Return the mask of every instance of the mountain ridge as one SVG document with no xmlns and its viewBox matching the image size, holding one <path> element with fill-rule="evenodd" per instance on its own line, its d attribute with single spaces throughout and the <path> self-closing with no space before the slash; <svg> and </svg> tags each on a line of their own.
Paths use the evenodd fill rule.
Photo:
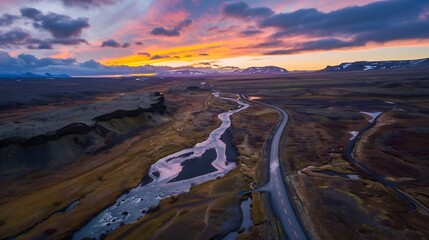
<svg viewBox="0 0 429 240">
<path fill-rule="evenodd" d="M 333 66 L 329 66 L 319 71 L 326 72 L 333 72 L 356 71 L 365 71 L 376 70 L 399 69 L 411 68 L 424 67 L 429 67 L 429 58 L 422 58 L 424 59 L 407 60 L 403 60 L 381 61 L 366 61 L 346 62 Z"/>
<path fill-rule="evenodd" d="M 274 66 L 266 66 L 262 67 L 251 67 L 241 70 L 237 70 L 233 72 L 236 74 L 281 74 L 288 73 L 288 70 L 285 69 L 280 67 Z"/>
</svg>

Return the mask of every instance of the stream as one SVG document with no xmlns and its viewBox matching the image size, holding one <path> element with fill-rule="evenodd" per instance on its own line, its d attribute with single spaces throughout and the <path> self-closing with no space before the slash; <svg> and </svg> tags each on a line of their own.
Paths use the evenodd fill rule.
<svg viewBox="0 0 429 240">
<path fill-rule="evenodd" d="M 253 223 L 252 224 L 251 213 L 251 204 L 252 200 L 250 197 L 246 200 L 243 200 L 241 204 L 242 220 L 242 221 L 239 231 L 243 233 L 247 233 L 250 227 Z M 237 238 L 240 233 L 236 231 L 230 233 L 223 238 L 223 240 L 233 240 L 237 239 Z"/>
<path fill-rule="evenodd" d="M 236 162 L 227 162 L 227 144 L 221 139 L 226 130 L 230 127 L 231 123 L 230 116 L 243 110 L 249 107 L 249 105 L 239 100 L 231 98 L 220 97 L 219 92 L 212 92 L 214 96 L 219 98 L 236 102 L 239 106 L 238 108 L 219 114 L 218 117 L 222 122 L 220 126 L 211 132 L 208 138 L 204 141 L 196 144 L 194 147 L 182 150 L 160 159 L 149 168 L 148 180 L 119 197 L 114 204 L 108 207 L 94 217 L 84 226 L 74 234 L 73 239 L 81 239 L 86 237 L 99 239 L 101 235 L 107 234 L 122 225 L 135 222 L 144 216 L 149 209 L 158 205 L 161 200 L 171 196 L 176 196 L 182 193 L 189 191 L 191 187 L 223 176 L 236 167 Z"/>
</svg>

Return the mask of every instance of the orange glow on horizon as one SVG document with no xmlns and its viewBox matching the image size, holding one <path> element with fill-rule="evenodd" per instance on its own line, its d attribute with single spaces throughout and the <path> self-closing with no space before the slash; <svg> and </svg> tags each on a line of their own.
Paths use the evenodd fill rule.
<svg viewBox="0 0 429 240">
<path fill-rule="evenodd" d="M 324 50 L 306 51 L 288 55 L 264 55 L 263 52 L 267 52 L 275 49 L 257 49 L 260 53 L 256 53 L 255 49 L 247 48 L 241 48 L 239 47 L 251 45 L 255 43 L 248 39 L 238 38 L 227 42 L 223 41 L 195 44 L 163 49 L 152 48 L 144 49 L 151 53 L 150 57 L 136 54 L 122 57 L 103 59 L 100 62 L 105 65 L 110 66 L 116 66 L 120 65 L 131 66 L 154 65 L 159 66 L 169 66 L 173 67 L 182 66 L 189 66 L 204 67 L 200 62 L 207 62 L 224 66 L 235 66 L 240 67 L 261 66 L 257 64 L 262 61 L 264 65 L 274 65 L 292 70 L 314 70 L 323 68 L 329 65 L 335 65 L 341 63 L 340 59 L 327 58 L 316 61 L 317 57 L 311 55 L 318 56 L 341 52 L 341 55 L 346 54 L 358 56 L 360 51 L 371 51 L 384 48 L 406 47 L 419 46 L 427 46 L 426 41 L 396 41 L 384 44 L 373 43 L 360 47 L 354 47 L 331 50 Z M 371 59 L 359 58 L 355 58 L 348 61 L 369 60 Z M 282 59 L 301 59 L 295 63 Z M 374 60 L 385 59 L 386 55 L 381 55 Z M 156 59 L 150 59 L 157 55 L 162 57 Z M 302 59 L 308 56 L 308 60 Z"/>
<path fill-rule="evenodd" d="M 136 54 L 122 57 L 102 59 L 99 63 L 109 66 L 116 66 L 120 65 L 133 66 L 137 66 L 153 64 L 159 65 L 159 63 L 178 62 L 186 62 L 190 63 L 194 62 L 203 61 L 216 60 L 233 56 L 237 56 L 241 55 L 243 51 L 235 48 L 244 45 L 249 44 L 248 40 L 236 39 L 236 41 L 230 42 L 224 42 L 226 41 L 203 43 L 176 47 L 165 49 L 144 49 L 152 54 L 150 57 Z M 157 59 L 151 59 L 155 56 L 161 56 Z M 258 54 L 252 54 L 256 56 Z"/>
</svg>

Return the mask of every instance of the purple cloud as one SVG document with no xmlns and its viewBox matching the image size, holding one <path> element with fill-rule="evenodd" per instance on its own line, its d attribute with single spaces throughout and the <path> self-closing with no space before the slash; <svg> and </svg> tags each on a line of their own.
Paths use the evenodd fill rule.
<svg viewBox="0 0 429 240">
<path fill-rule="evenodd" d="M 117 48 L 121 47 L 121 44 L 120 44 L 116 41 L 112 39 L 108 39 L 110 40 L 103 41 L 101 45 L 101 47 L 110 47 Z"/>
<path fill-rule="evenodd" d="M 132 44 L 128 43 L 125 43 L 121 44 L 118 42 L 112 39 L 108 39 L 110 40 L 103 41 L 101 45 L 101 47 L 105 47 L 120 48 L 127 48 Z"/>
<path fill-rule="evenodd" d="M 0 26 L 9 26 L 13 24 L 15 20 L 19 19 L 19 17 L 14 15 L 8 14 L 3 14 L 0 18 Z"/>
<path fill-rule="evenodd" d="M 240 34 L 245 36 L 249 36 L 256 35 L 263 33 L 263 31 L 256 29 L 249 29 L 247 30 L 241 31 Z"/>
<path fill-rule="evenodd" d="M 72 19 L 70 16 L 53 13 L 44 14 L 40 11 L 34 8 L 22 8 L 21 11 L 21 15 L 34 21 L 33 26 L 38 29 L 42 29 L 47 31 L 51 33 L 53 37 L 58 38 L 64 38 L 79 37 L 84 29 L 89 27 L 88 18 L 82 18 Z"/>
<path fill-rule="evenodd" d="M 0 47 L 5 48 L 9 48 L 12 46 L 21 44 L 25 44 L 30 37 L 30 34 L 27 33 L 20 29 L 15 29 L 4 33 L 2 32 L 0 32 Z"/>
<path fill-rule="evenodd" d="M 107 5 L 112 5 L 121 1 L 115 0 L 61 0 L 64 6 L 72 7 L 76 7 L 80 8 L 87 9 L 94 7 L 101 7 Z"/>
<path fill-rule="evenodd" d="M 187 27 L 191 25 L 192 23 L 192 19 L 186 19 L 176 25 L 175 27 L 171 29 L 167 29 L 163 27 L 158 27 L 154 28 L 151 32 L 152 35 L 159 36 L 166 36 L 170 37 L 175 36 L 179 36 L 182 29 Z"/>
<path fill-rule="evenodd" d="M 243 2 L 238 2 L 236 3 L 231 3 L 224 6 L 223 12 L 225 16 L 245 19 L 248 18 L 258 18 L 267 17 L 273 15 L 274 13 L 270 8 L 264 7 L 253 8 L 249 7 L 249 5 Z"/>
<path fill-rule="evenodd" d="M 302 9 L 288 13 L 280 13 L 263 18 L 259 20 L 259 27 L 264 28 L 276 28 L 277 32 L 270 37 L 273 39 L 279 39 L 297 36 L 303 36 L 315 38 L 318 40 L 296 43 L 292 46 L 285 46 L 286 48 L 268 52 L 265 54 L 290 54 L 315 50 L 328 50 L 364 46 L 371 42 L 382 43 L 398 40 L 423 39 L 429 38 L 429 17 L 426 13 L 429 8 L 429 1 L 425 0 L 392 0 L 390 1 L 380 1 L 361 6 L 348 7 L 326 13 L 318 11 L 317 9 Z"/>
</svg>

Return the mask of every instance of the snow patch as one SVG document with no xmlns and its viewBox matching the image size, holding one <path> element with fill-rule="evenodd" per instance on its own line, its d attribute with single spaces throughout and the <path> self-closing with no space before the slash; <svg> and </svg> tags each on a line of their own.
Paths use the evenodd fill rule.
<svg viewBox="0 0 429 240">
<path fill-rule="evenodd" d="M 352 137 L 349 139 L 352 140 L 357 136 L 359 132 L 357 131 L 352 131 L 349 133 L 352 134 Z"/>
<path fill-rule="evenodd" d="M 372 70 L 376 68 L 375 66 L 369 65 L 365 65 L 363 70 L 365 71 L 370 70 Z"/>
<path fill-rule="evenodd" d="M 359 180 L 360 179 L 359 175 L 353 174 L 348 174 L 347 177 L 352 180 Z"/>
<path fill-rule="evenodd" d="M 368 120 L 370 123 L 373 123 L 375 119 L 376 118 L 383 113 L 381 112 L 375 112 L 371 113 L 369 112 L 365 112 L 361 111 L 361 113 L 368 115 L 372 117 L 372 119 Z"/>
</svg>

